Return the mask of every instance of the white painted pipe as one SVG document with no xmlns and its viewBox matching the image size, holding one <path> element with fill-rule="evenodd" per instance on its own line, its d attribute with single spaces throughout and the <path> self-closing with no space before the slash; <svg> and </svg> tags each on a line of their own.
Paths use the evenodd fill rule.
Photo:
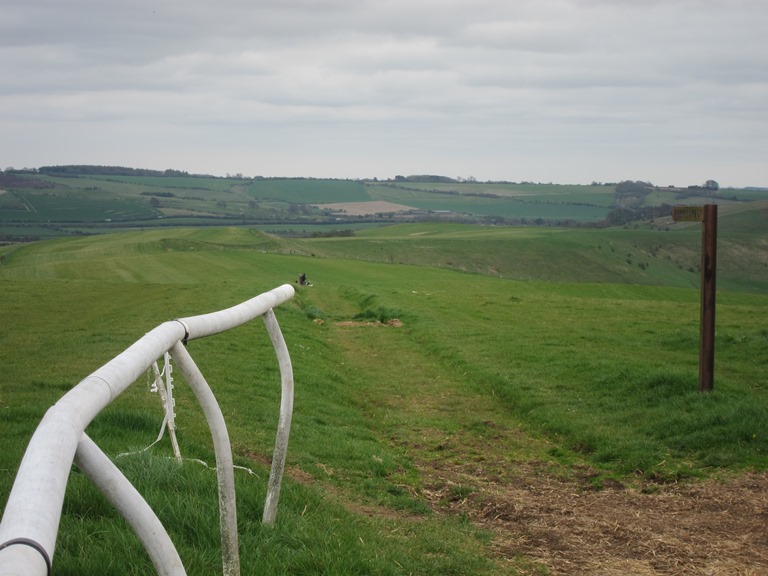
<svg viewBox="0 0 768 576">
<path fill-rule="evenodd" d="M 23 539 L 14 539 L 4 543 L 4 548 L 0 550 L 0 576 L 41 575 L 46 574 L 50 574 L 50 560 L 45 549 L 39 549 Z"/>
<path fill-rule="evenodd" d="M 212 436 L 215 452 L 218 487 L 223 572 L 224 576 L 240 576 L 239 548 L 233 461 L 230 442 L 224 417 L 209 385 L 182 343 L 178 341 L 171 350 L 172 355 L 201 406 Z"/>
<path fill-rule="evenodd" d="M 279 418 L 273 457 L 263 515 L 262 523 L 272 525 L 275 520 L 286 459 L 292 416 L 294 396 L 294 382 L 291 361 L 285 341 L 273 311 L 271 309 L 262 316 L 277 355 L 281 376 L 281 401 Z"/>
<path fill-rule="evenodd" d="M 231 308 L 218 312 L 163 323 L 148 333 L 125 351 L 84 379 L 48 410 L 32 437 L 21 463 L 0 524 L 0 576 L 41 576 L 47 574 L 53 557 L 65 490 L 71 465 L 79 442 L 85 429 L 95 416 L 129 386 L 178 341 L 208 336 L 236 327 L 257 317 L 290 299 L 295 294 L 291 284 L 285 284 Z"/>
<path fill-rule="evenodd" d="M 147 551 L 159 576 L 186 576 L 186 572 L 176 549 L 161 522 L 141 495 L 124 475 L 85 433 L 78 444 L 74 462 L 121 514 L 136 533 Z"/>
<path fill-rule="evenodd" d="M 32 437 L 21 463 L 0 524 L 0 546 L 7 541 L 22 538 L 34 543 L 52 560 L 66 486 L 77 445 L 86 427 L 96 415 L 132 383 L 170 346 L 184 336 L 184 329 L 179 322 L 166 322 L 147 334 L 124 352 L 83 380 L 48 410 Z M 34 570 L 27 560 L 20 558 L 20 549 L 27 555 L 28 550 L 17 544 L 0 550 L 0 562 L 5 574 L 37 576 L 47 574 L 46 570 Z"/>
<path fill-rule="evenodd" d="M 261 294 L 247 301 L 227 309 L 212 313 L 179 320 L 188 326 L 188 339 L 191 340 L 216 334 L 243 324 L 262 315 L 268 310 L 276 307 L 292 298 L 295 292 L 293 287 L 289 284 L 284 284 L 270 291 Z"/>
</svg>

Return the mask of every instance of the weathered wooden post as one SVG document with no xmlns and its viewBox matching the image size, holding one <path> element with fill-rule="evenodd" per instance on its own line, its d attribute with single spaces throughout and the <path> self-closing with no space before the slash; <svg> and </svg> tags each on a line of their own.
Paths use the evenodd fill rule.
<svg viewBox="0 0 768 576">
<path fill-rule="evenodd" d="M 700 359 L 700 371 L 699 375 L 700 391 L 708 392 L 713 390 L 714 372 L 715 338 L 716 271 L 717 212 L 717 204 L 704 205 L 703 216 L 702 242 L 701 279 L 701 307 L 700 320 L 701 324 Z"/>
<path fill-rule="evenodd" d="M 715 326 L 716 282 L 717 207 L 716 203 L 702 206 L 679 206 L 673 207 L 672 214 L 674 221 L 702 221 L 701 290 L 700 317 L 700 341 L 699 384 L 701 393 L 713 391 L 714 383 Z"/>
</svg>

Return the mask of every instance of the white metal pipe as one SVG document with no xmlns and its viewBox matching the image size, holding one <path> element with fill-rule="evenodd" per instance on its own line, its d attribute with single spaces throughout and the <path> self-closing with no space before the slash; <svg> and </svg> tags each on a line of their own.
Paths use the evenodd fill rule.
<svg viewBox="0 0 768 576">
<path fill-rule="evenodd" d="M 74 462 L 104 495 L 107 499 L 123 516 L 142 542 L 150 557 L 159 576 L 186 576 L 186 572 L 176 549 L 161 522 L 139 492 L 113 463 L 87 435 L 83 434 L 77 448 Z"/>
<path fill-rule="evenodd" d="M 281 376 L 281 403 L 274 451 L 262 521 L 265 524 L 273 524 L 275 520 L 283 475 L 285 466 L 292 416 L 294 396 L 294 382 L 291 361 L 286 344 L 273 310 L 269 309 L 262 317 L 277 355 Z"/>
<path fill-rule="evenodd" d="M 0 576 L 16 576 L 46 574 L 50 574 L 48 564 L 42 551 L 35 548 L 28 543 L 19 541 L 9 541 L 7 546 L 0 550 Z"/>
<path fill-rule="evenodd" d="M 215 452 L 220 514 L 222 558 L 224 576 L 240 576 L 239 547 L 233 461 L 230 442 L 223 414 L 206 380 L 181 342 L 177 342 L 170 351 L 201 406 L 212 436 Z"/>
<path fill-rule="evenodd" d="M 212 313 L 180 319 L 188 328 L 188 339 L 190 340 L 216 334 L 243 324 L 262 315 L 268 310 L 276 307 L 292 298 L 295 292 L 294 288 L 289 284 L 284 284 L 268 292 L 263 293 L 247 301 L 227 309 Z"/>
<path fill-rule="evenodd" d="M 268 310 L 290 299 L 295 294 L 291 284 L 286 284 L 231 308 L 218 312 L 163 323 L 148 333 L 125 351 L 84 379 L 48 410 L 32 437 L 21 463 L 0 524 L 0 576 L 19 575 L 40 576 L 47 573 L 46 561 L 52 561 L 68 476 L 78 443 L 86 427 L 99 412 L 110 403 L 178 341 L 211 335 L 233 328 L 264 314 Z M 3 547 L 7 542 L 30 542 L 32 545 L 16 543 Z"/>
<path fill-rule="evenodd" d="M 147 334 L 124 352 L 83 380 L 48 410 L 32 437 L 21 463 L 0 524 L 0 544 L 12 539 L 23 538 L 38 543 L 52 561 L 68 476 L 78 443 L 86 427 L 96 415 L 132 383 L 167 349 L 184 335 L 184 329 L 179 322 L 166 322 Z M 11 566 L 9 574 L 44 575 L 45 571 L 31 571 L 29 564 L 17 557 L 21 546 L 11 546 L 2 551 L 4 564 Z"/>
</svg>

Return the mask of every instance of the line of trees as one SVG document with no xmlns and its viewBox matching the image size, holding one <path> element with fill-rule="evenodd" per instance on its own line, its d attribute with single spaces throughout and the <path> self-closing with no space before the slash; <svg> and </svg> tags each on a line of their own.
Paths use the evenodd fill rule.
<svg viewBox="0 0 768 576">
<path fill-rule="evenodd" d="M 59 166 L 42 166 L 37 169 L 37 173 L 49 175 L 98 175 L 121 176 L 189 176 L 188 172 L 172 169 L 162 170 L 157 170 L 116 166 L 82 165 L 63 165 Z"/>
</svg>

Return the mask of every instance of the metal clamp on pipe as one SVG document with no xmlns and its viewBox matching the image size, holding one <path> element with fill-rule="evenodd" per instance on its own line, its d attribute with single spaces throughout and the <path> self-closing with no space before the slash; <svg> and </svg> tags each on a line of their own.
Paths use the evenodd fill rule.
<svg viewBox="0 0 768 576">
<path fill-rule="evenodd" d="M 175 321 L 180 323 L 183 327 L 185 332 L 183 339 L 181 341 L 184 346 L 186 346 L 188 341 L 189 335 L 189 327 L 187 323 L 183 320 L 179 319 L 175 319 Z"/>
<path fill-rule="evenodd" d="M 39 552 L 45 562 L 47 570 L 47 575 L 51 576 L 52 566 L 51 560 L 47 552 L 43 546 L 34 540 L 26 538 L 15 538 L 0 544 L 0 550 L 2 550 L 13 545 L 23 545 L 28 546 Z"/>
</svg>

